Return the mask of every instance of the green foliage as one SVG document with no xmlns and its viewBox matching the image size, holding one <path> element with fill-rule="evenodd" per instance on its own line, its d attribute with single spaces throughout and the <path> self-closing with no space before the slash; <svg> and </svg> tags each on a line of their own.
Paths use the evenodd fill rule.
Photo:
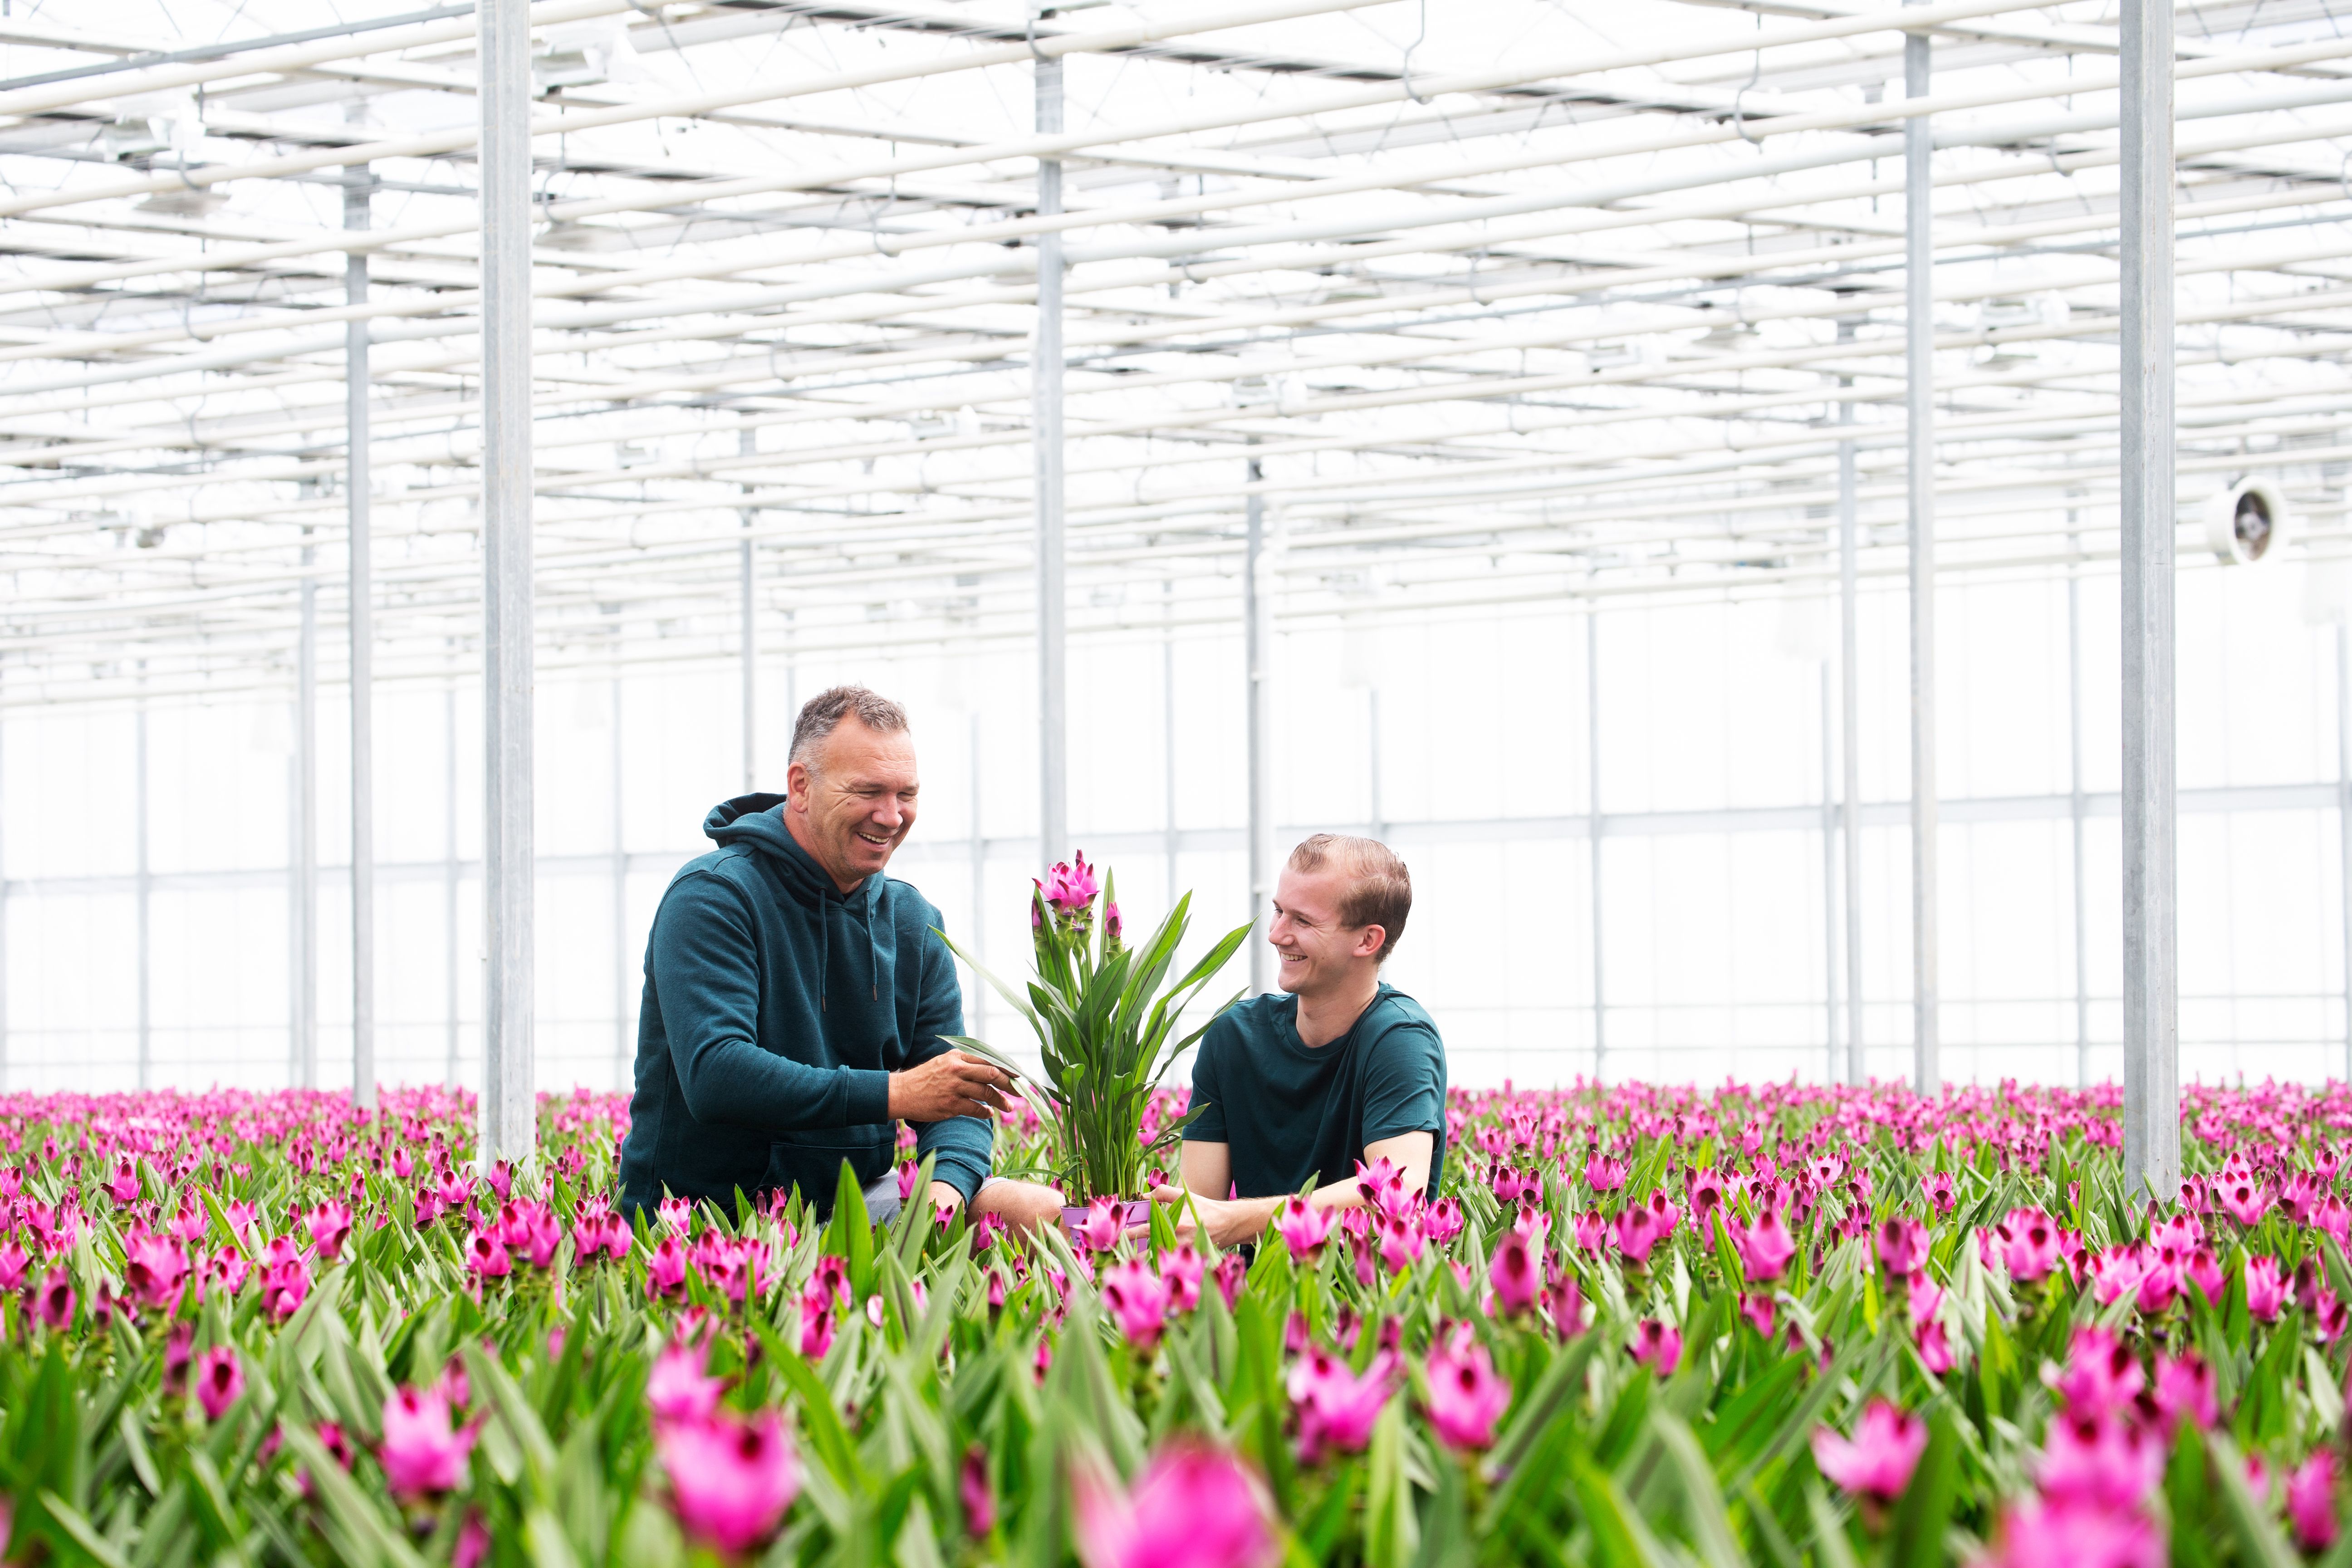
<svg viewBox="0 0 2352 1568">
<path fill-rule="evenodd" d="M 1029 1021 L 1039 1043 L 1044 1079 L 1033 1091 L 1045 1107 L 1051 1136 L 1053 1174 L 1070 1202 L 1143 1196 L 1145 1173 L 1175 1144 L 1190 1114 L 1167 1121 L 1149 1141 L 1138 1136 L 1153 1095 L 1176 1058 L 1200 1037 L 1207 1023 L 1180 1037 L 1174 1033 L 1184 1012 L 1234 955 L 1251 931 L 1246 923 L 1223 935 L 1180 979 L 1168 983 L 1190 921 L 1190 893 L 1181 896 L 1157 931 L 1139 947 L 1126 946 L 1109 912 L 1117 909 L 1114 885 L 1106 880 L 1103 920 L 1097 921 L 1090 880 L 1083 907 L 1049 905 L 1042 889 L 1032 894 L 1036 977 L 1017 992 L 950 941 L 949 945 Z M 953 1036 L 949 1042 L 1018 1075 L 1022 1070 L 996 1048 L 979 1039 Z"/>
</svg>

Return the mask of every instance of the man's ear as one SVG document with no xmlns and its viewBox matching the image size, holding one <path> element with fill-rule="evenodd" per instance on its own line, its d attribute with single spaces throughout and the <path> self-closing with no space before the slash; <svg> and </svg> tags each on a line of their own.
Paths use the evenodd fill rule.
<svg viewBox="0 0 2352 1568">
<path fill-rule="evenodd" d="M 1377 924 L 1371 924 L 1361 928 L 1351 956 L 1361 957 L 1376 956 L 1387 941 L 1385 928 Z"/>
<path fill-rule="evenodd" d="M 789 764 L 787 774 L 787 795 L 788 809 L 804 811 L 809 807 L 812 779 L 811 771 L 804 763 L 793 762 Z"/>
</svg>

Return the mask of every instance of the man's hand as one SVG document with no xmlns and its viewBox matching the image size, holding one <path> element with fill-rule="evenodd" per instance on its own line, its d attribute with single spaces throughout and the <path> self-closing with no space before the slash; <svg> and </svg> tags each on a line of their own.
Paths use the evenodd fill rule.
<svg viewBox="0 0 2352 1568">
<path fill-rule="evenodd" d="M 1172 1208 L 1179 1239 L 1189 1237 L 1199 1226 L 1206 1229 L 1210 1241 L 1222 1249 L 1260 1238 L 1281 1205 L 1279 1198 L 1215 1200 L 1174 1186 L 1163 1185 L 1151 1192 L 1153 1201 Z M 1181 1206 L 1190 1204 L 1190 1214 Z"/>
<path fill-rule="evenodd" d="M 1013 1089 L 1012 1081 L 995 1067 L 964 1053 L 951 1049 L 911 1069 L 889 1074 L 888 1117 L 928 1124 L 964 1115 L 987 1119 L 992 1111 L 1008 1109 L 1003 1096 Z"/>
</svg>

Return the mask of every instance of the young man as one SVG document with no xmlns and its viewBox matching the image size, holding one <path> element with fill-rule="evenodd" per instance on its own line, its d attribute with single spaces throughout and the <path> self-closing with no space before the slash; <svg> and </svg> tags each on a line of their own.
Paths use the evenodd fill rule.
<svg viewBox="0 0 2352 1568">
<path fill-rule="evenodd" d="M 1235 1005 L 1211 1024 L 1195 1056 L 1192 1103 L 1202 1112 L 1186 1128 L 1180 1163 L 1184 1191 L 1163 1186 L 1153 1196 L 1171 1204 L 1186 1198 L 1217 1246 L 1257 1237 L 1287 1197 L 1312 1182 L 1310 1202 L 1323 1208 L 1360 1205 L 1354 1167 L 1385 1158 L 1401 1171 L 1406 1190 L 1434 1194 L 1444 1154 L 1446 1073 L 1443 1044 L 1433 1020 L 1411 997 L 1381 982 L 1380 968 L 1402 933 L 1412 900 L 1408 868 L 1387 847 L 1370 839 L 1327 835 L 1313 836 L 1295 848 L 1278 882 L 1267 939 L 1279 956 L 1279 994 L 1262 994 Z"/>
<path fill-rule="evenodd" d="M 734 1195 L 796 1186 L 823 1210 L 830 1209 L 844 1161 L 851 1165 L 877 1219 L 896 1214 L 895 1148 L 901 1119 L 918 1127 L 918 1153 L 936 1156 L 929 1199 L 1027 1223 L 1061 1207 L 1051 1189 L 992 1179 L 992 1123 L 1011 1083 L 992 1066 L 944 1046 L 940 1037 L 962 1034 L 960 984 L 939 912 L 912 887 L 883 873 L 915 822 L 919 784 L 907 719 L 899 706 L 861 687 L 835 687 L 803 705 L 793 731 L 785 796 L 752 794 L 713 807 L 704 829 L 721 847 L 682 867 L 665 893 L 648 940 L 630 1131 L 620 1163 L 625 1207 L 644 1207 L 670 1194 L 732 1205 Z"/>
</svg>

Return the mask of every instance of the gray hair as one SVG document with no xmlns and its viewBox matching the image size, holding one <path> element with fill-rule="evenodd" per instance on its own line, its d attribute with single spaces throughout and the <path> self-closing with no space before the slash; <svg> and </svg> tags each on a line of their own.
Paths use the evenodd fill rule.
<svg viewBox="0 0 2352 1568">
<path fill-rule="evenodd" d="M 904 732 L 910 728 L 906 712 L 898 704 L 863 686 L 843 685 L 827 689 L 802 706 L 795 723 L 788 761 L 815 768 L 818 752 L 844 718 L 854 715 L 864 726 L 878 732 Z"/>
</svg>

